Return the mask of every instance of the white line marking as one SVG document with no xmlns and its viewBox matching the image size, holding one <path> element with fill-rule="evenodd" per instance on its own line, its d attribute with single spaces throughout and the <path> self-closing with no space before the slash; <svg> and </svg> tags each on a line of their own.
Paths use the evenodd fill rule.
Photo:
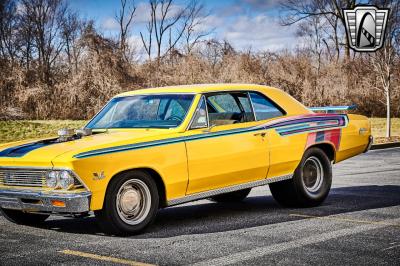
<svg viewBox="0 0 400 266">
<path fill-rule="evenodd" d="M 372 230 L 382 228 L 389 226 L 387 224 L 396 223 L 400 221 L 400 219 L 391 219 L 382 221 L 386 224 L 369 224 L 334 231 L 316 235 L 311 236 L 287 242 L 275 244 L 269 246 L 256 248 L 246 251 L 240 252 L 217 258 L 192 264 L 192 265 L 197 266 L 208 266 L 212 265 L 214 266 L 229 265 L 237 263 L 245 264 L 243 262 L 256 258 L 263 257 L 267 255 L 305 246 L 318 243 L 337 238 L 347 236 Z"/>
<path fill-rule="evenodd" d="M 392 246 L 384 249 L 381 250 L 384 251 L 385 251 L 399 247 L 400 247 L 400 243 L 399 245 Z"/>
</svg>

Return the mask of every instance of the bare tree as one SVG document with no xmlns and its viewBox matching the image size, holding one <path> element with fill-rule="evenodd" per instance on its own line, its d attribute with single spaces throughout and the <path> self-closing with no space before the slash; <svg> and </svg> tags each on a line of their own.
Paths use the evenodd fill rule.
<svg viewBox="0 0 400 266">
<path fill-rule="evenodd" d="M 185 46 L 187 54 L 190 54 L 195 46 L 199 43 L 206 37 L 212 33 L 216 29 L 202 29 L 202 27 L 211 14 L 205 10 L 205 6 L 196 0 L 192 0 L 188 5 L 187 16 L 187 26 L 185 29 L 184 34 Z"/>
<path fill-rule="evenodd" d="M 153 45 L 152 41 L 154 36 L 156 57 L 158 65 L 162 56 L 168 53 L 175 48 L 177 44 L 181 39 L 185 30 L 188 26 L 189 20 L 187 14 L 189 7 L 188 5 L 182 7 L 174 4 L 174 0 L 149 0 L 150 14 L 150 19 L 147 26 L 147 39 L 141 31 L 141 38 L 146 51 L 151 59 L 152 44 Z M 169 38 L 169 42 L 166 45 L 166 38 Z"/>
<path fill-rule="evenodd" d="M 387 21 L 386 38 L 383 48 L 375 53 L 372 53 L 370 56 L 375 70 L 379 78 L 382 87 L 378 87 L 378 90 L 382 91 L 385 96 L 386 106 L 386 136 L 387 138 L 391 137 L 391 102 L 393 90 L 392 86 L 392 81 L 394 73 L 395 66 L 394 65 L 396 57 L 396 51 L 397 45 L 396 41 L 400 33 L 400 2 L 393 0 L 387 1 L 377 1 L 380 6 L 385 6 L 390 8 L 389 16 Z"/>
<path fill-rule="evenodd" d="M 325 17 L 329 22 L 333 29 L 334 34 L 333 38 L 335 42 L 337 52 L 339 53 L 338 48 L 339 47 L 338 32 L 337 22 L 339 21 L 343 30 L 345 26 L 345 19 L 341 8 L 353 8 L 356 4 L 356 0 L 313 0 L 307 1 L 289 0 L 285 0 L 281 5 L 284 10 L 286 11 L 285 15 L 282 19 L 282 24 L 287 26 L 292 25 L 300 21 L 308 19 L 314 17 Z M 348 39 L 344 35 L 346 61 L 350 61 L 350 49 L 348 43 Z M 343 35 L 346 34 L 342 29 Z"/>
<path fill-rule="evenodd" d="M 316 58 L 316 64 L 317 76 L 319 76 L 324 52 L 327 52 L 329 55 L 329 46 L 326 44 L 325 39 L 326 38 L 324 30 L 326 22 L 324 18 L 318 17 L 312 17 L 309 21 L 300 23 L 297 34 L 305 39 L 306 50 Z"/>
<path fill-rule="evenodd" d="M 128 54 L 129 46 L 127 42 L 127 41 L 129 37 L 129 32 L 136 10 L 135 1 L 133 0 L 120 0 L 121 4 L 121 8 L 115 17 L 118 22 L 119 28 L 119 48 L 121 52 L 122 55 L 126 61 L 129 61 L 130 56 Z"/>
<path fill-rule="evenodd" d="M 66 4 L 61 0 L 22 0 L 21 3 L 23 6 L 23 16 L 26 17 L 25 23 L 29 23 L 32 27 L 35 50 L 32 54 L 37 54 L 37 59 L 39 63 L 40 72 L 42 81 L 48 84 L 51 84 L 51 71 L 64 47 L 65 43 L 62 37 L 62 26 L 68 9 Z"/>
<path fill-rule="evenodd" d="M 33 58 L 35 49 L 34 38 L 34 26 L 30 23 L 30 19 L 26 16 L 26 12 L 19 11 L 18 16 L 17 14 L 18 20 L 18 26 L 13 29 L 19 37 L 19 55 L 21 64 L 26 70 L 31 71 L 31 62 L 35 60 Z"/>
<path fill-rule="evenodd" d="M 205 42 L 204 41 L 204 46 L 202 50 L 201 51 L 202 56 L 207 60 L 208 64 L 209 64 L 213 74 L 215 74 L 217 64 L 222 61 L 223 53 L 223 45 L 219 41 L 214 39 L 211 39 Z"/>
<path fill-rule="evenodd" d="M 80 52 L 79 38 L 84 27 L 85 22 L 80 19 L 77 13 L 73 12 L 68 12 L 68 13 L 63 21 L 62 26 L 62 32 L 61 32 L 63 40 L 65 44 L 64 48 L 66 54 L 68 66 L 71 72 L 73 68 L 76 74 L 78 70 L 78 59 Z"/>
<path fill-rule="evenodd" d="M 153 12 L 151 9 L 150 15 L 150 19 L 147 23 L 146 25 L 147 35 L 147 40 L 146 38 L 142 32 L 140 32 L 140 34 L 143 46 L 148 56 L 148 59 L 150 62 L 152 53 L 153 38 L 154 22 L 156 18 L 153 14 Z"/>
<path fill-rule="evenodd" d="M 5 59 L 9 59 L 13 65 L 17 55 L 19 43 L 18 35 L 15 33 L 15 29 L 18 28 L 18 21 L 16 13 L 17 13 L 16 2 L 13 0 L 5 0 L 0 2 L 0 58 Z"/>
</svg>

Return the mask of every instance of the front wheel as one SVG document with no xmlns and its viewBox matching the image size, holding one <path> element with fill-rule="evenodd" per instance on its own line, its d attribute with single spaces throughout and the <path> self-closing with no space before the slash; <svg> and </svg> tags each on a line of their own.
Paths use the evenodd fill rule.
<svg viewBox="0 0 400 266">
<path fill-rule="evenodd" d="M 109 185 L 102 210 L 95 211 L 95 215 L 102 230 L 108 234 L 115 235 L 130 235 L 139 233 L 145 229 L 154 219 L 157 213 L 159 205 L 159 196 L 156 183 L 148 173 L 141 171 L 136 171 L 123 174 L 113 179 Z"/>
<path fill-rule="evenodd" d="M 330 190 L 332 179 L 332 172 L 331 163 L 327 155 L 320 148 L 310 148 L 305 153 L 297 169 L 296 170 L 292 179 L 274 183 L 269 185 L 272 194 L 275 200 L 283 206 L 294 207 L 311 207 L 320 205 L 326 198 Z"/>
<path fill-rule="evenodd" d="M 28 225 L 36 225 L 44 222 L 50 215 L 44 214 L 26 213 L 19 210 L 4 209 L 0 209 L 3 216 L 8 220 L 12 222 L 17 224 Z"/>
</svg>

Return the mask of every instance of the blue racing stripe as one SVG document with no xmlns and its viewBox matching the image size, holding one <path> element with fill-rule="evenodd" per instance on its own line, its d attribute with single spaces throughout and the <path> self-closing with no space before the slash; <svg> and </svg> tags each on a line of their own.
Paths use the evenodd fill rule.
<svg viewBox="0 0 400 266">
<path fill-rule="evenodd" d="M 54 142 L 51 142 L 52 138 L 51 140 L 47 140 L 35 142 L 30 143 L 12 147 L 8 148 L 4 150 L 0 151 L 0 157 L 21 157 L 30 152 L 37 149 L 48 146 L 54 144 Z"/>
<path fill-rule="evenodd" d="M 271 122 L 263 125 L 252 127 L 239 129 L 235 129 L 212 133 L 207 133 L 196 135 L 159 140 L 119 146 L 94 150 L 77 154 L 73 157 L 79 159 L 113 153 L 133 150 L 165 145 L 173 144 L 186 141 L 192 141 L 209 138 L 219 137 L 228 135 L 239 134 L 262 130 L 270 129 L 274 128 L 281 136 L 285 136 L 312 131 L 335 128 L 346 126 L 346 122 L 345 115 L 340 115 L 333 117 L 325 117 L 321 116 L 315 117 L 308 117 L 276 123 Z M 326 125 L 327 120 L 338 120 L 338 125 Z M 310 124 L 306 125 L 304 124 L 308 122 L 320 122 L 323 124 L 311 126 Z"/>
<path fill-rule="evenodd" d="M 101 155 L 112 153 L 132 150 L 153 147 L 163 145 L 173 144 L 186 141 L 191 141 L 209 138 L 212 138 L 229 135 L 246 133 L 255 131 L 264 130 L 264 127 L 252 127 L 250 128 L 238 129 L 222 131 L 221 132 L 209 133 L 202 134 L 190 136 L 181 137 L 173 138 L 165 140 L 159 140 L 139 143 L 135 144 L 131 144 L 114 147 L 101 149 L 80 153 L 74 156 L 76 158 L 84 158 Z"/>
</svg>

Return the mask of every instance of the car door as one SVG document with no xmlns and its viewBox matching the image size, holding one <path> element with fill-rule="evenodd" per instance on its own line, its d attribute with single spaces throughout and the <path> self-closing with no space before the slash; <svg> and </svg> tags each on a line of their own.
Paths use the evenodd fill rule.
<svg viewBox="0 0 400 266">
<path fill-rule="evenodd" d="M 307 134 L 295 134 L 288 136 L 283 136 L 278 133 L 274 127 L 267 130 L 269 149 L 269 153 L 270 157 L 268 174 L 268 178 L 273 178 L 285 176 L 293 173 L 302 157 L 304 151 Z M 256 119 L 264 124 L 273 123 L 274 120 L 283 118 L 286 114 L 285 110 L 284 110 L 274 102 L 261 93 L 255 92 L 251 92 L 249 93 Z"/>
<path fill-rule="evenodd" d="M 263 179 L 267 177 L 269 158 L 268 147 L 266 139 L 265 130 L 253 130 L 257 123 L 252 109 L 250 100 L 247 92 L 224 92 L 204 95 L 201 99 L 189 129 L 191 134 L 186 143 L 188 163 L 189 179 L 187 194 L 192 194 L 231 186 Z"/>
</svg>

